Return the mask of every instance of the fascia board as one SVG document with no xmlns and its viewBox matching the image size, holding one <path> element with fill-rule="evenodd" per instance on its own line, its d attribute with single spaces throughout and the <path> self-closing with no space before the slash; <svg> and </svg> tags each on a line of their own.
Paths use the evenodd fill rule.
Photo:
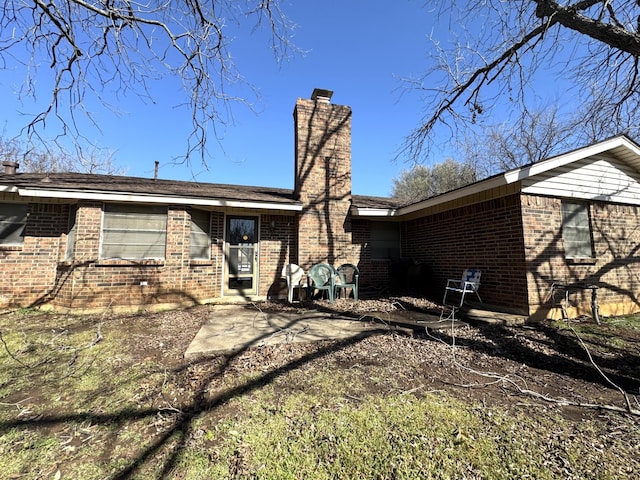
<svg viewBox="0 0 640 480">
<path fill-rule="evenodd" d="M 471 195 L 487 190 L 507 184 L 505 175 L 500 175 L 458 189 L 453 191 L 436 196 L 415 204 L 400 208 L 396 215 L 405 215 L 428 208 Z"/>
<path fill-rule="evenodd" d="M 268 210 L 302 211 L 302 205 L 281 204 L 273 202 L 265 202 L 195 198 L 150 195 L 123 193 L 115 193 L 76 191 L 48 190 L 41 189 L 19 188 L 19 195 L 27 197 L 77 199 L 120 202 L 145 203 L 154 203 L 184 205 L 193 205 L 227 207 Z"/>
</svg>

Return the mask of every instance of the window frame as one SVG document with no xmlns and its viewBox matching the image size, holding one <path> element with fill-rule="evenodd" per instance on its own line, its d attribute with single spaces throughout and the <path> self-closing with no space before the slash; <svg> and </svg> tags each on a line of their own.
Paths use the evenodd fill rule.
<svg viewBox="0 0 640 480">
<path fill-rule="evenodd" d="M 590 260 L 594 259 L 594 251 L 590 213 L 590 206 L 588 202 L 564 199 L 561 201 L 562 235 L 565 258 L 573 260 Z"/>
<path fill-rule="evenodd" d="M 108 204 L 103 204 L 99 258 L 105 260 L 121 259 L 126 260 L 164 260 L 166 256 L 167 241 L 168 207 L 155 205 L 141 204 Z M 127 223 L 134 224 L 136 215 L 140 215 L 139 220 L 150 223 L 145 227 L 131 228 Z M 138 248 L 146 246 L 147 250 L 141 257 L 138 253 L 130 253 L 125 250 L 127 247 Z M 158 240 L 150 243 L 140 242 L 140 236 L 145 234 L 152 238 L 156 235 Z M 122 220 L 123 226 L 107 226 L 110 222 L 117 223 L 117 219 Z M 160 222 L 162 228 L 148 228 L 155 222 Z M 105 245 L 109 245 L 109 251 L 105 251 Z M 118 247 L 122 248 L 122 252 L 117 252 Z M 117 253 L 111 253 L 112 248 Z M 116 238 L 119 233 L 120 237 Z"/>
<path fill-rule="evenodd" d="M 20 247 L 24 245 L 24 240 L 26 227 L 29 214 L 28 208 L 28 204 L 4 202 L 0 202 L 0 247 Z M 10 209 L 18 209 L 19 211 L 14 214 L 9 214 L 5 211 Z M 7 227 L 11 227 L 9 234 L 5 236 L 4 232 Z M 19 227 L 13 228 L 14 224 Z M 13 239 L 20 239 L 18 240 L 11 240 Z"/>
</svg>

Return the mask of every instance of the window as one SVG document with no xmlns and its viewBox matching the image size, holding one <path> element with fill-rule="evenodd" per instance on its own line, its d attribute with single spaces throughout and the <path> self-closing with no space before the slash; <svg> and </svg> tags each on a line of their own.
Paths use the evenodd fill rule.
<svg viewBox="0 0 640 480">
<path fill-rule="evenodd" d="M 210 212 L 193 209 L 191 212 L 190 248 L 190 259 L 202 259 L 207 260 L 211 258 L 210 237 Z"/>
<path fill-rule="evenodd" d="M 167 214 L 167 207 L 106 204 L 104 210 L 102 233 L 101 258 L 146 259 L 161 259 L 165 257 Z"/>
<path fill-rule="evenodd" d="M 565 255 L 568 258 L 593 258 L 588 204 L 579 202 L 567 201 L 562 201 L 562 234 L 564 243 Z"/>
<path fill-rule="evenodd" d="M 0 245 L 22 245 L 24 240 L 24 234 L 27 218 L 27 204 L 14 204 L 0 203 Z"/>
<path fill-rule="evenodd" d="M 398 223 L 390 222 L 371 222 L 371 235 L 370 239 L 371 257 L 374 260 L 395 260 L 400 258 L 400 231 Z"/>
<path fill-rule="evenodd" d="M 76 235 L 76 225 L 77 205 L 71 205 L 69 209 L 69 214 L 68 221 L 66 253 L 66 259 L 73 259 Z"/>
</svg>

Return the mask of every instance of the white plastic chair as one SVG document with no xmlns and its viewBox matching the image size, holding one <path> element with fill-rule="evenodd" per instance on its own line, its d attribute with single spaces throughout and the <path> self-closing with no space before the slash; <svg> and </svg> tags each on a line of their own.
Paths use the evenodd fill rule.
<svg viewBox="0 0 640 480">
<path fill-rule="evenodd" d="M 302 283 L 302 279 L 305 274 L 304 270 L 299 266 L 295 264 L 288 264 L 283 267 L 281 274 L 285 279 L 286 277 L 288 289 L 288 303 L 293 303 L 294 289 L 306 289 L 305 285 Z M 298 298 L 300 299 L 300 294 L 298 294 Z"/>
<path fill-rule="evenodd" d="M 477 289 L 480 287 L 481 271 L 477 269 L 472 268 L 465 270 L 460 280 L 454 279 L 448 279 L 443 299 L 443 305 L 451 307 L 451 312 L 448 318 L 455 319 L 455 311 L 461 308 L 464 302 L 467 293 L 471 293 L 475 294 L 480 302 L 483 303 Z M 447 296 L 453 293 L 453 302 L 451 298 L 447 302 Z M 445 311 L 443 308 L 443 314 L 441 314 L 441 320 Z M 459 296 L 459 302 L 456 300 Z"/>
</svg>

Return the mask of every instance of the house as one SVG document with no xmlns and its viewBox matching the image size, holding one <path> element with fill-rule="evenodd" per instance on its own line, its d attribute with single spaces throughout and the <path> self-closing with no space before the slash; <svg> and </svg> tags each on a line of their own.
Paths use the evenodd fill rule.
<svg viewBox="0 0 640 480">
<path fill-rule="evenodd" d="M 457 277 L 469 266 L 483 271 L 481 291 L 484 302 L 537 318 L 558 313 L 550 295 L 553 284 L 582 282 L 597 286 L 601 314 L 639 312 L 640 274 L 637 251 L 640 246 L 640 147 L 623 135 L 487 179 L 411 205 L 400 205 L 392 199 L 351 194 L 351 108 L 331 103 L 332 91 L 315 89 L 310 99 L 298 99 L 294 109 L 294 189 L 284 189 L 73 173 L 22 174 L 8 161 L 0 180 L 0 307 L 39 305 L 81 310 L 122 307 L 130 308 L 192 304 L 224 298 L 262 298 L 273 292 L 285 264 L 296 263 L 307 269 L 317 262 L 358 264 L 362 284 L 377 287 L 395 285 L 439 298 L 447 278 Z M 589 289 L 572 295 L 573 314 L 590 310 Z"/>
</svg>

